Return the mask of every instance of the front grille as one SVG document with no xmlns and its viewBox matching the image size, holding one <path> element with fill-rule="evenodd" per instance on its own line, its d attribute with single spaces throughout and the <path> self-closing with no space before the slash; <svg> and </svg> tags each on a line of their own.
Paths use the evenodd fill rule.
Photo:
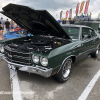
<svg viewBox="0 0 100 100">
<path fill-rule="evenodd" d="M 31 53 L 27 52 L 21 52 L 12 48 L 12 50 L 10 47 L 6 46 L 4 48 L 5 53 L 5 57 L 6 57 L 8 61 L 15 63 L 26 65 L 31 65 Z"/>
</svg>

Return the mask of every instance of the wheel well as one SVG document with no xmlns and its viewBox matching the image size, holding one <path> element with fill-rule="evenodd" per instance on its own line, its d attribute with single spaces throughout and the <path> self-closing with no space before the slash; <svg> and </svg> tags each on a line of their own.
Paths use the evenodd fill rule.
<svg viewBox="0 0 100 100">
<path fill-rule="evenodd" d="M 76 60 L 76 57 L 75 56 L 71 56 L 71 58 L 73 62 L 74 64 Z"/>
<path fill-rule="evenodd" d="M 62 64 L 57 73 L 59 72 L 65 60 L 66 62 L 66 59 L 71 58 L 73 63 L 74 64 L 76 60 L 76 56 L 72 55 L 74 56 L 71 56 L 65 59 Z"/>
<path fill-rule="evenodd" d="M 100 43 L 97 47 L 97 49 L 99 49 L 100 51 Z"/>
</svg>

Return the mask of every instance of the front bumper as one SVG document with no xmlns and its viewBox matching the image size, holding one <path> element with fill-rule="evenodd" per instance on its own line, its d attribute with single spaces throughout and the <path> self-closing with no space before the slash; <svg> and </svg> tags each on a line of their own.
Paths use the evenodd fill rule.
<svg viewBox="0 0 100 100">
<path fill-rule="evenodd" d="M 29 66 L 15 63 L 9 62 L 4 55 L 5 54 L 0 53 L 0 58 L 4 60 L 8 63 L 8 66 L 9 68 L 14 70 L 17 69 L 21 71 L 30 72 L 28 73 L 33 73 L 46 77 L 50 77 L 53 69 L 51 67 L 50 69 L 36 65 Z"/>
</svg>

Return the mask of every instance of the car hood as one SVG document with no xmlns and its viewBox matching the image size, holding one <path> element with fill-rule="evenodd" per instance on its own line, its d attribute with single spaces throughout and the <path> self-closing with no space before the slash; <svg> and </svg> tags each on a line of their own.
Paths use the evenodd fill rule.
<svg viewBox="0 0 100 100">
<path fill-rule="evenodd" d="M 26 28 L 29 31 L 33 34 L 35 35 L 39 35 L 43 34 L 55 36 L 61 37 L 65 38 L 70 39 L 70 37 L 68 35 L 63 29 L 60 25 L 52 16 L 48 11 L 44 10 L 35 10 L 29 7 L 21 5 L 11 4 L 9 4 L 1 9 L 4 10 L 1 13 L 15 21 L 16 23 L 22 27 Z"/>
</svg>

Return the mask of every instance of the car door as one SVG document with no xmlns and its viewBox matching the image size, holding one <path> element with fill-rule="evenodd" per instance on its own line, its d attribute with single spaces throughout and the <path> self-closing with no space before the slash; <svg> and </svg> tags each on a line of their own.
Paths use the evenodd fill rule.
<svg viewBox="0 0 100 100">
<path fill-rule="evenodd" d="M 82 40 L 83 52 L 82 50 L 83 54 L 83 57 L 87 56 L 91 51 L 91 49 L 93 46 L 93 40 L 91 36 L 90 28 L 84 27 L 82 27 Z"/>
<path fill-rule="evenodd" d="M 92 29 L 90 29 L 91 37 L 92 38 L 91 43 L 92 43 L 91 50 L 94 51 L 92 50 L 96 49 L 98 40 L 98 38 L 94 30 Z"/>
</svg>

